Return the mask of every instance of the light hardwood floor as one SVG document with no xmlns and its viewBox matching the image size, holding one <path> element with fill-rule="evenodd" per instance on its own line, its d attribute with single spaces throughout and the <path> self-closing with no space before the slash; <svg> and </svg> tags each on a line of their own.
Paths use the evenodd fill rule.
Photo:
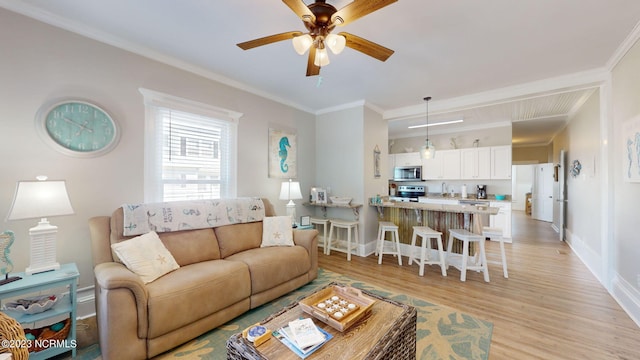
<svg viewBox="0 0 640 360">
<path fill-rule="evenodd" d="M 549 223 L 532 220 L 522 212 L 514 212 L 513 229 L 514 244 L 506 244 L 509 278 L 504 279 L 501 266 L 490 264 L 491 283 L 484 283 L 481 273 L 468 272 L 466 282 L 460 282 L 460 271 L 450 267 L 447 277 L 442 277 L 438 266 L 425 266 L 425 277 L 418 276 L 418 267 L 415 263 L 409 267 L 405 256 L 401 267 L 392 255 L 384 255 L 382 266 L 377 264 L 377 258 L 372 255 L 366 258 L 355 256 L 347 263 L 345 253 L 333 252 L 328 257 L 319 251 L 319 266 L 396 292 L 400 292 L 435 303 L 449 306 L 492 322 L 494 326 L 489 359 L 640 359 L 640 328 L 623 310 L 567 245 L 559 240 Z M 486 241 L 489 257 L 499 257 L 499 246 L 497 242 Z"/>
</svg>

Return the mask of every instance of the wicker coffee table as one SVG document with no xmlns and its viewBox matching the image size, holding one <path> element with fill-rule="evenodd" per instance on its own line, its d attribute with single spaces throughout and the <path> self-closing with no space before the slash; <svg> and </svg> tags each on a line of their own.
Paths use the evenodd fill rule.
<svg viewBox="0 0 640 360">
<path fill-rule="evenodd" d="M 371 314 L 365 317 L 343 333 L 318 320 L 314 319 L 316 325 L 331 333 L 334 337 L 306 359 L 416 359 L 416 325 L 417 313 L 414 307 L 394 301 L 366 291 L 362 291 L 365 295 L 378 300 L 371 309 Z M 299 359 L 295 354 L 279 341 L 272 337 L 267 341 L 256 348 L 239 333 L 232 336 L 227 342 L 227 359 Z M 275 330 L 300 317 L 312 317 L 304 312 L 296 302 L 285 308 L 281 311 L 270 316 L 260 323 L 269 329 Z M 335 282 L 327 286 L 337 285 L 344 286 Z"/>
</svg>

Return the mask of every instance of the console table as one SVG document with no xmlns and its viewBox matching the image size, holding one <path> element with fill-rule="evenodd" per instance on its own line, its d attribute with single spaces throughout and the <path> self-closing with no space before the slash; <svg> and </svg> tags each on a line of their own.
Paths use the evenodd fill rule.
<svg viewBox="0 0 640 360">
<path fill-rule="evenodd" d="M 324 203 L 312 203 L 308 202 L 302 204 L 305 206 L 310 206 L 321 207 L 323 212 L 323 217 L 326 218 L 327 216 L 327 208 L 339 208 L 350 209 L 354 212 L 355 220 L 359 220 L 359 211 L 363 204 L 356 204 L 352 203 L 346 204 Z"/>
<path fill-rule="evenodd" d="M 29 275 L 22 273 L 13 274 L 22 277 L 22 279 L 0 286 L 0 305 L 8 300 L 17 298 L 23 295 L 32 296 L 36 296 L 43 292 L 57 288 L 68 287 L 68 296 L 61 297 L 56 305 L 50 309 L 37 314 L 24 314 L 17 316 L 14 311 L 2 311 L 7 315 L 12 317 L 21 324 L 27 324 L 49 319 L 61 315 L 68 315 L 71 321 L 69 334 L 65 343 L 69 346 L 55 346 L 36 352 L 31 352 L 29 358 L 31 360 L 47 359 L 57 355 L 72 351 L 72 357 L 76 357 L 76 352 L 77 282 L 79 274 L 76 264 L 70 263 L 61 266 L 60 269 L 37 274 Z"/>
</svg>

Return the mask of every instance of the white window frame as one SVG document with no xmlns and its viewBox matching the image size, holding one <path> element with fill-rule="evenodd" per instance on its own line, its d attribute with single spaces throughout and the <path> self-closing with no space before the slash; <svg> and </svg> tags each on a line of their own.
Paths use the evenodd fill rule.
<svg viewBox="0 0 640 360">
<path fill-rule="evenodd" d="M 233 198 L 237 196 L 237 130 L 239 119 L 243 114 L 241 113 L 155 91 L 143 88 L 139 88 L 140 93 L 144 96 L 145 114 L 144 159 L 144 202 L 163 202 L 162 159 L 163 142 L 158 140 L 163 138 L 157 133 L 163 130 L 157 124 L 156 109 L 160 107 L 190 113 L 223 121 L 227 121 L 229 125 L 229 156 L 227 189 L 220 197 Z"/>
</svg>

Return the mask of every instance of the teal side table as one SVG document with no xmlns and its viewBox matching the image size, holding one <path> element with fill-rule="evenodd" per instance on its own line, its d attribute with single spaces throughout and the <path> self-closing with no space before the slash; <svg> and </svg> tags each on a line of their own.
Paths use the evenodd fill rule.
<svg viewBox="0 0 640 360">
<path fill-rule="evenodd" d="M 66 342 L 67 346 L 54 346 L 61 344 L 57 344 L 41 351 L 30 353 L 29 360 L 34 360 L 47 359 L 56 355 L 72 351 L 72 357 L 76 357 L 76 347 L 77 343 L 76 336 L 77 298 L 77 282 L 79 275 L 76 263 L 63 264 L 59 270 L 30 275 L 26 275 L 23 273 L 13 274 L 22 277 L 22 279 L 0 286 L 0 305 L 8 300 L 24 295 L 26 297 L 37 296 L 39 292 L 55 288 L 68 287 L 68 296 L 62 297 L 56 305 L 50 309 L 40 313 L 34 314 L 24 314 L 17 316 L 14 311 L 2 311 L 7 315 L 12 317 L 22 324 L 31 323 L 44 320 L 65 314 L 69 316 L 71 320 L 71 325 L 68 337 Z"/>
</svg>

